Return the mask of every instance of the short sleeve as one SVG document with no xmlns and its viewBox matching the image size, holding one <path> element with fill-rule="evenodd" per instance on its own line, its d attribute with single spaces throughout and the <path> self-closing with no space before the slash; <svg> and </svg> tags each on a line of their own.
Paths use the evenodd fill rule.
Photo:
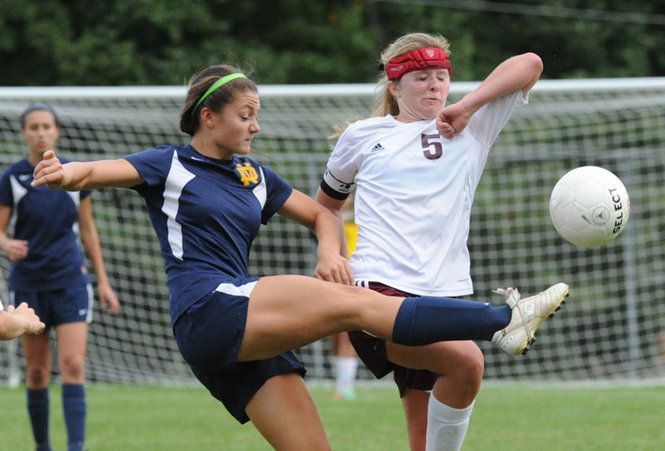
<svg viewBox="0 0 665 451">
<path fill-rule="evenodd" d="M 162 146 L 156 148 L 145 150 L 128 155 L 124 157 L 129 163 L 133 165 L 143 180 L 142 184 L 137 185 L 132 188 L 140 192 L 147 187 L 163 184 L 168 174 L 172 161 L 172 155 L 175 150 L 172 146 Z"/>
<path fill-rule="evenodd" d="M 321 185 L 321 189 L 327 194 L 333 198 L 340 200 L 346 199 L 353 188 L 356 175 L 360 166 L 361 160 L 361 153 L 358 149 L 358 143 L 352 134 L 353 127 L 350 125 L 340 137 L 328 161 Z"/>
<path fill-rule="evenodd" d="M 271 217 L 279 210 L 290 196 L 293 190 L 286 180 L 285 180 L 268 167 L 262 166 L 263 175 L 266 183 L 266 202 L 262 210 L 262 216 L 261 220 L 263 224 L 266 224 Z"/>
<path fill-rule="evenodd" d="M 485 105 L 476 112 L 472 117 L 468 125 L 467 130 L 477 139 L 487 147 L 491 147 L 517 107 L 528 103 L 528 94 L 524 95 L 522 91 L 518 91 L 498 99 Z"/>
</svg>

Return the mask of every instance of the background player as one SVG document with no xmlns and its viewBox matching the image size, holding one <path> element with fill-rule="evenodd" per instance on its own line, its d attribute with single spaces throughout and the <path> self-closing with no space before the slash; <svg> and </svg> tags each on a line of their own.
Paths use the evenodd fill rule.
<svg viewBox="0 0 665 451">
<path fill-rule="evenodd" d="M 47 104 L 32 104 L 24 111 L 20 119 L 22 137 L 28 146 L 27 157 L 8 168 L 0 180 L 0 247 L 12 262 L 12 269 L 9 280 L 10 302 L 26 302 L 37 314 L 46 325 L 46 330 L 37 335 L 23 336 L 23 349 L 26 365 L 27 404 L 37 450 L 49 450 L 49 388 L 51 373 L 51 353 L 48 330 L 54 327 L 57 340 L 58 367 L 62 378 L 62 402 L 67 431 L 69 450 L 82 450 L 85 430 L 86 407 L 84 387 L 88 324 L 92 318 L 92 292 L 80 247 L 77 231 L 95 270 L 100 302 L 114 315 L 120 310 L 120 305 L 108 282 L 97 230 L 93 218 L 90 191 L 65 193 L 31 185 L 34 168 L 46 150 L 54 148 L 60 133 L 60 122 L 53 108 Z M 8 237 L 5 231 L 12 219 L 13 237 Z"/>
</svg>

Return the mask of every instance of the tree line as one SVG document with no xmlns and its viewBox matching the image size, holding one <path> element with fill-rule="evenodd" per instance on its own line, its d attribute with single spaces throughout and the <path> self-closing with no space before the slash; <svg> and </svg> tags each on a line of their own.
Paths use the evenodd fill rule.
<svg viewBox="0 0 665 451">
<path fill-rule="evenodd" d="M 226 62 L 242 66 L 259 84 L 330 83 L 363 83 L 377 80 L 379 53 L 387 44 L 404 33 L 418 31 L 439 33 L 450 40 L 455 81 L 482 80 L 497 63 L 515 53 L 535 51 L 545 62 L 544 79 L 661 76 L 665 70 L 665 4 L 660 2 L 605 0 L 534 0 L 520 8 L 507 9 L 516 3 L 466 1 L 292 0 L 260 1 L 214 0 L 123 0 L 101 1 L 73 0 L 0 0 L 0 61 L 0 86 L 181 85 L 198 69 L 210 64 Z"/>
</svg>

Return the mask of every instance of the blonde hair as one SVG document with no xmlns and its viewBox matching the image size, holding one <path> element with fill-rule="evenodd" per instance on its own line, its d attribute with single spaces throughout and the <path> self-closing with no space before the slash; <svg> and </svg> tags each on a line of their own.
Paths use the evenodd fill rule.
<svg viewBox="0 0 665 451">
<path fill-rule="evenodd" d="M 426 47 L 434 47 L 443 50 L 448 56 L 450 55 L 449 42 L 442 36 L 437 34 L 417 33 L 411 33 L 401 37 L 389 44 L 381 54 L 380 59 L 382 67 L 386 65 L 391 59 L 405 54 L 413 50 Z M 388 88 L 388 81 L 385 72 L 380 78 L 378 82 L 379 86 L 372 111 L 372 117 L 383 116 L 390 114 L 395 116 L 399 114 L 399 108 Z M 395 80 L 390 83 L 399 83 L 399 80 Z"/>
<path fill-rule="evenodd" d="M 385 48 L 380 57 L 381 67 L 385 66 L 390 60 L 396 57 L 407 53 L 413 50 L 426 47 L 434 47 L 443 50 L 448 57 L 451 53 L 449 49 L 449 42 L 442 36 L 437 34 L 417 33 L 413 33 L 402 36 L 394 41 Z M 384 116 L 390 114 L 395 116 L 399 114 L 399 108 L 388 88 L 387 74 L 383 73 L 378 81 L 371 116 L 376 117 Z M 342 125 L 335 126 L 333 134 L 327 138 L 334 143 L 341 135 L 347 126 L 360 119 L 357 117 L 348 120 Z M 395 80 L 390 83 L 399 83 L 399 80 Z"/>
</svg>

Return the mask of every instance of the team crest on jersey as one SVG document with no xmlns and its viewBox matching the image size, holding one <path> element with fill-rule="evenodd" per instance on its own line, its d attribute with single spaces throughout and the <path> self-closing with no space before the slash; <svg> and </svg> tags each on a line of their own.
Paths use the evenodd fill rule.
<svg viewBox="0 0 665 451">
<path fill-rule="evenodd" d="M 239 162 L 236 166 L 236 170 L 239 176 L 240 180 L 244 186 L 248 186 L 251 184 L 257 185 L 259 182 L 259 176 L 257 170 L 249 163 L 247 162 L 243 164 Z"/>
</svg>

